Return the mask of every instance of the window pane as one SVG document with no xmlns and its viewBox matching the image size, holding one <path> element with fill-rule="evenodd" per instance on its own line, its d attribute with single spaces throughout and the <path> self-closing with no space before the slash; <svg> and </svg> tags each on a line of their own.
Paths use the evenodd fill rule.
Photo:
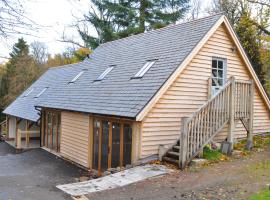
<svg viewBox="0 0 270 200">
<path fill-rule="evenodd" d="M 100 122 L 98 120 L 94 120 L 94 125 L 93 140 L 93 167 L 94 169 L 98 169 L 98 162 L 99 146 L 99 142 L 100 126 Z"/>
<path fill-rule="evenodd" d="M 223 85 L 223 79 L 218 79 L 218 83 L 220 87 L 221 86 Z"/>
<path fill-rule="evenodd" d="M 217 68 L 217 60 L 212 60 L 212 68 Z"/>
<path fill-rule="evenodd" d="M 212 69 L 212 77 L 217 77 L 217 70 L 216 69 Z"/>
<path fill-rule="evenodd" d="M 130 125 L 128 124 L 124 124 L 124 148 L 123 152 L 124 156 L 123 165 L 126 166 L 127 164 L 131 164 L 131 158 L 132 142 L 132 129 Z"/>
<path fill-rule="evenodd" d="M 223 61 L 218 61 L 218 67 L 219 69 L 223 69 Z"/>
<path fill-rule="evenodd" d="M 212 81 L 212 86 L 217 86 L 217 78 L 213 78 Z"/>
<path fill-rule="evenodd" d="M 119 166 L 120 162 L 120 124 L 118 123 L 113 123 L 112 126 L 112 157 L 111 162 L 112 160 L 111 166 L 114 168 Z"/>
<path fill-rule="evenodd" d="M 103 121 L 102 124 L 102 153 L 101 164 L 101 168 L 102 170 L 106 170 L 108 167 L 108 150 L 109 134 L 109 122 L 107 121 Z"/>
<path fill-rule="evenodd" d="M 223 79 L 223 72 L 224 71 L 220 70 L 218 72 L 218 77 Z"/>
</svg>

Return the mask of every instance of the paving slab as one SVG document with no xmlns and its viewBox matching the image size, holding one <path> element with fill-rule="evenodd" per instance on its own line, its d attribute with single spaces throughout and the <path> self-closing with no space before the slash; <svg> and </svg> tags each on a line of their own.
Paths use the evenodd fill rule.
<svg viewBox="0 0 270 200">
<path fill-rule="evenodd" d="M 148 164 L 148 165 L 134 167 L 120 172 L 96 179 L 91 180 L 77 183 L 74 183 L 62 185 L 57 185 L 56 187 L 73 196 L 79 196 L 100 191 L 111 189 L 124 186 L 140 181 L 157 176 L 166 174 L 167 173 L 174 171 L 163 166 L 161 165 L 152 165 Z"/>
</svg>

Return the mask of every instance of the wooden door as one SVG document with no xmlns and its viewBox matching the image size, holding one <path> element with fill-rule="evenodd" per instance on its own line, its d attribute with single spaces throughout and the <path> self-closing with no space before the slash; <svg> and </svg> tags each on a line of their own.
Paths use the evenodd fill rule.
<svg viewBox="0 0 270 200">
<path fill-rule="evenodd" d="M 101 172 L 105 171 L 109 168 L 115 168 L 119 166 L 124 166 L 131 163 L 132 139 L 132 133 L 131 124 L 123 122 L 108 120 L 98 119 L 94 119 L 93 136 L 93 156 L 92 165 L 93 169 L 98 170 L 100 176 Z"/>
</svg>

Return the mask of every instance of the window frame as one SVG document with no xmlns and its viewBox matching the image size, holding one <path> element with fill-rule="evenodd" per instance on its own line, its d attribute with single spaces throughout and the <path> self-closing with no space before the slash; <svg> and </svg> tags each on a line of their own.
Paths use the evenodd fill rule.
<svg viewBox="0 0 270 200">
<path fill-rule="evenodd" d="M 70 85 L 70 83 L 74 83 L 83 75 L 86 70 L 83 70 L 79 72 L 69 83 Z"/>
<path fill-rule="evenodd" d="M 106 68 L 102 73 L 103 74 L 101 74 L 94 80 L 97 81 L 101 81 L 113 70 L 115 66 L 110 66 Z"/>
<path fill-rule="evenodd" d="M 44 87 L 46 88 L 42 88 L 44 89 L 36 95 L 35 98 L 39 98 L 49 87 Z"/>
<path fill-rule="evenodd" d="M 215 94 L 219 89 L 225 85 L 227 78 L 227 60 L 226 58 L 218 57 L 212 57 L 211 64 L 211 75 L 212 85 L 211 83 L 212 90 L 212 94 Z M 221 85 L 217 84 L 219 79 L 221 79 L 218 74 L 220 70 L 221 72 L 222 70 L 222 83 Z M 222 61 L 223 65 L 223 70 L 219 69 L 218 64 L 219 61 Z M 213 66 L 213 61 L 216 60 L 217 62 L 215 69 Z M 213 73 L 213 69 L 216 70 L 216 75 L 214 78 Z M 217 83 L 216 81 L 214 86 L 213 84 L 214 80 L 217 80 Z"/>
<path fill-rule="evenodd" d="M 148 60 L 143 66 L 132 78 L 136 79 L 137 78 L 142 78 L 150 69 L 156 62 L 158 60 Z"/>
<path fill-rule="evenodd" d="M 34 90 L 34 88 L 29 89 L 27 92 L 26 90 L 26 94 L 22 97 L 26 97 L 30 95 Z"/>
</svg>

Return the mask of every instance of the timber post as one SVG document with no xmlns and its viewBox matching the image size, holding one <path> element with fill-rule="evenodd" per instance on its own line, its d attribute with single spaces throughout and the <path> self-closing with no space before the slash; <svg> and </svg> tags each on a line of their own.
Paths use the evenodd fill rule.
<svg viewBox="0 0 270 200">
<path fill-rule="evenodd" d="M 208 81 L 208 95 L 207 93 L 208 97 L 208 100 L 211 99 L 212 95 L 212 79 L 210 76 L 207 81 Z"/>
<path fill-rule="evenodd" d="M 187 148 L 187 136 L 188 132 L 187 125 L 187 121 L 188 117 L 182 117 L 181 120 L 181 131 L 180 144 L 179 161 L 179 167 L 180 169 L 184 169 L 184 168 L 186 164 Z"/>
<path fill-rule="evenodd" d="M 236 90 L 235 77 L 232 77 L 231 80 L 231 88 L 230 92 L 229 107 L 229 123 L 228 136 L 228 140 L 230 148 L 228 152 L 230 154 L 232 152 L 233 148 L 234 136 L 235 118 L 235 96 Z"/>
<path fill-rule="evenodd" d="M 250 94 L 249 102 L 250 100 L 249 109 L 249 118 L 248 123 L 249 121 L 248 127 L 247 140 L 246 149 L 250 150 L 252 148 L 253 144 L 253 126 L 254 110 L 254 82 L 252 79 L 251 82 L 249 90 L 249 96 Z"/>
</svg>

